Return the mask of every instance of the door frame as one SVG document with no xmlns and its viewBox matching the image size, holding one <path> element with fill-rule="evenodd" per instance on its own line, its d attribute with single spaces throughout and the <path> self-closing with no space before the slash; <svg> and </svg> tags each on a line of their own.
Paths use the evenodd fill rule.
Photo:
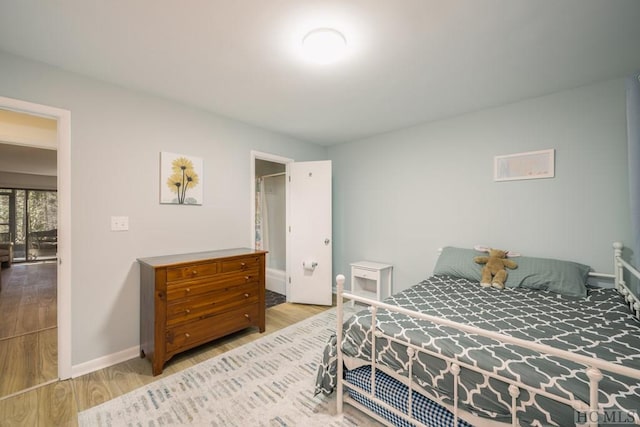
<svg viewBox="0 0 640 427">
<path fill-rule="evenodd" d="M 17 112 L 49 118 L 57 120 L 57 180 L 58 202 L 58 255 L 57 284 L 58 358 L 58 379 L 66 379 L 71 378 L 71 268 L 71 151 L 71 111 L 59 108 L 0 96 L 0 108 Z"/>
<path fill-rule="evenodd" d="M 250 243 L 249 247 L 255 248 L 255 216 L 256 212 L 255 207 L 255 160 L 263 160 L 283 164 L 285 165 L 285 176 L 289 177 L 289 164 L 295 161 L 294 159 L 259 151 L 251 150 L 250 153 L 250 228 Z M 285 264 L 286 301 L 289 301 L 290 289 L 290 284 L 289 279 L 290 275 L 289 248 L 289 234 L 288 232 L 285 241 Z M 288 177 L 285 181 L 285 190 L 286 216 L 285 221 L 287 229 L 289 224 L 289 208 L 290 192 Z"/>
</svg>

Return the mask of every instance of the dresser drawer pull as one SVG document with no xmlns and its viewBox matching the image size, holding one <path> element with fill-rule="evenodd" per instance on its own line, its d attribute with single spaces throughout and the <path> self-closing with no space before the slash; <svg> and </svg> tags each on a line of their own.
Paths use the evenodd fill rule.
<svg viewBox="0 0 640 427">
<path fill-rule="evenodd" d="M 192 275 L 197 275 L 198 271 L 197 270 L 193 270 L 192 273 Z"/>
<path fill-rule="evenodd" d="M 190 334 L 189 333 L 185 333 L 185 337 L 188 338 L 190 338 Z"/>
<path fill-rule="evenodd" d="M 190 293 L 191 289 L 190 288 L 186 288 L 185 291 L 186 293 Z"/>
<path fill-rule="evenodd" d="M 250 318 L 250 315 L 248 314 L 244 314 L 244 317 L 248 319 Z"/>
<path fill-rule="evenodd" d="M 246 268 L 246 264 L 245 262 L 241 262 L 241 268 L 245 269 Z"/>
<path fill-rule="evenodd" d="M 244 297 L 247 298 L 249 297 L 249 294 L 248 293 L 244 293 Z"/>
<path fill-rule="evenodd" d="M 190 314 L 191 310 L 189 309 L 185 309 L 185 313 L 188 314 Z"/>
<path fill-rule="evenodd" d="M 245 276 L 245 280 L 248 281 L 250 280 L 251 276 Z"/>
</svg>

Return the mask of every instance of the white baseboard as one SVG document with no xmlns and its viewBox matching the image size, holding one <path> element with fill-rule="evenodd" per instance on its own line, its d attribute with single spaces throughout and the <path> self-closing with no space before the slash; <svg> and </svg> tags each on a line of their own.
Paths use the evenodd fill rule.
<svg viewBox="0 0 640 427">
<path fill-rule="evenodd" d="M 94 359 L 77 365 L 73 365 L 71 374 L 72 378 L 75 378 L 92 372 L 109 367 L 114 365 L 140 356 L 140 346 L 135 346 L 116 353 Z"/>
<path fill-rule="evenodd" d="M 285 271 L 279 270 L 270 269 L 266 269 L 266 289 L 285 295 L 286 295 L 286 275 Z"/>
</svg>

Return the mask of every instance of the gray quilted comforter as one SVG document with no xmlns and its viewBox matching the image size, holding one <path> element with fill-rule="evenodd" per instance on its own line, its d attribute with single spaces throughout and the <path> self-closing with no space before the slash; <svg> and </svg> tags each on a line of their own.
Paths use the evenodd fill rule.
<svg viewBox="0 0 640 427">
<path fill-rule="evenodd" d="M 640 369 L 640 322 L 633 316 L 615 289 L 590 289 L 587 298 L 578 300 L 565 298 L 555 293 L 515 288 L 503 290 L 484 288 L 468 280 L 442 276 L 435 276 L 387 299 L 387 303 L 534 342 Z M 526 348 L 509 345 L 380 309 L 377 316 L 379 329 L 386 334 L 491 371 L 511 379 L 519 379 L 526 384 L 567 397 L 571 393 L 584 402 L 589 403 L 589 381 L 581 365 L 537 353 Z M 505 383 L 496 380 L 486 380 L 475 372 L 462 369 L 459 393 L 459 406 L 479 416 L 510 422 L 510 399 Z M 523 425 L 574 425 L 574 412 L 572 408 L 539 395 L 531 396 L 522 389 L 517 407 L 519 421 Z M 414 380 L 438 402 L 452 404 L 453 382 L 448 363 L 422 353 L 413 369 Z M 631 378 L 605 373 L 600 385 L 599 400 L 605 408 L 638 412 L 640 408 L 640 384 Z M 371 347 L 370 335 L 371 315 L 367 309 L 357 313 L 345 322 L 342 347 L 346 357 L 366 362 L 370 359 Z M 402 346 L 376 337 L 376 354 L 378 361 L 392 371 L 408 376 L 407 351 Z M 325 349 L 316 384 L 316 392 L 331 393 L 336 382 L 335 336 Z"/>
</svg>

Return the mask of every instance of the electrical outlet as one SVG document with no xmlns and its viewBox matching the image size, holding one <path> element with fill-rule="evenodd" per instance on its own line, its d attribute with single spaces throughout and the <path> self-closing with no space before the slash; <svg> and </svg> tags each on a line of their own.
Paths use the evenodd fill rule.
<svg viewBox="0 0 640 427">
<path fill-rule="evenodd" d="M 129 228 L 129 220 L 128 216 L 112 216 L 111 219 L 111 231 L 127 231 Z"/>
</svg>

